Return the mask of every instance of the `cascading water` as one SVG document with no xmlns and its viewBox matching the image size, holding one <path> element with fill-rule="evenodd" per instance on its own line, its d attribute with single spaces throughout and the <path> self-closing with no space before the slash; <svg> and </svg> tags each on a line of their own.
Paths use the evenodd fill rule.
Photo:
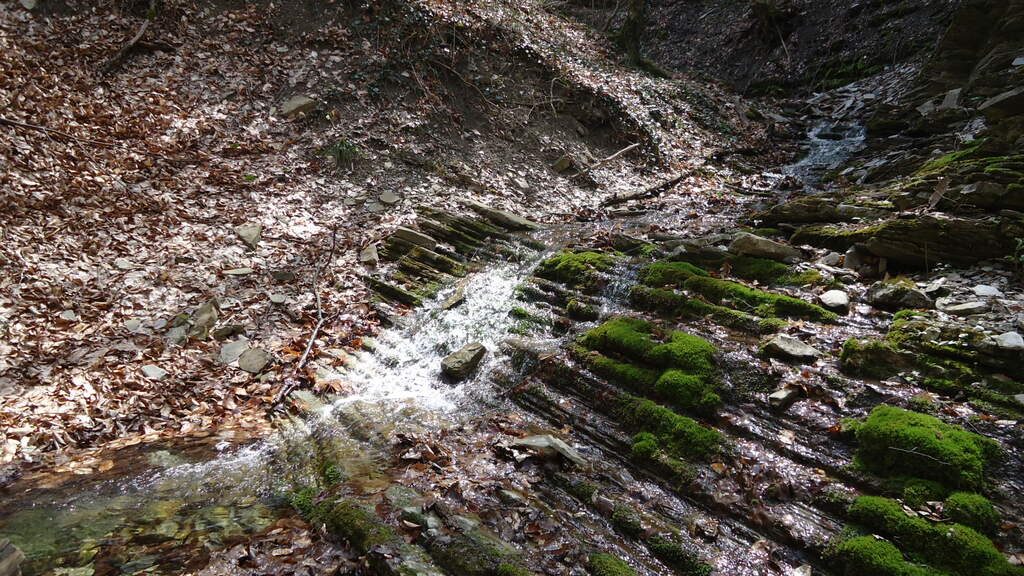
<svg viewBox="0 0 1024 576">
<path fill-rule="evenodd" d="M 27 576 L 89 564 L 100 544 L 171 541 L 216 549 L 230 535 L 254 532 L 272 523 L 284 501 L 281 496 L 289 488 L 317 483 L 319 453 L 326 448 L 339 463 L 342 477 L 367 484 L 383 477 L 381 451 L 392 432 L 420 429 L 474 414 L 474 403 L 490 395 L 481 390 L 498 361 L 497 348 L 515 322 L 509 315 L 515 288 L 544 256 L 533 251 L 528 259 L 506 261 L 465 278 L 460 286 L 449 287 L 411 316 L 403 326 L 382 332 L 372 354 L 359 352 L 344 374 L 352 392 L 321 404 L 314 399 L 304 418 L 294 418 L 272 437 L 237 449 L 223 446 L 216 458 L 184 463 L 167 451 L 143 453 L 135 477 L 29 495 L 0 515 L 0 536 L 9 538 L 29 557 L 23 568 Z M 490 351 L 472 378 L 457 384 L 446 382 L 440 374 L 440 359 L 469 342 L 480 342 Z M 156 556 L 136 554 L 148 559 L 133 568 L 166 572 L 180 571 L 180 564 L 162 564 Z M 459 305 L 445 310 L 445 303 L 458 290 L 465 296 Z"/>
<path fill-rule="evenodd" d="M 808 150 L 806 155 L 796 163 L 783 167 L 783 173 L 797 178 L 804 183 L 805 191 L 810 192 L 819 191 L 823 176 L 830 170 L 835 169 L 844 164 L 849 157 L 864 147 L 865 131 L 864 126 L 854 125 L 842 125 L 830 120 L 826 120 L 814 126 L 808 133 Z"/>
</svg>

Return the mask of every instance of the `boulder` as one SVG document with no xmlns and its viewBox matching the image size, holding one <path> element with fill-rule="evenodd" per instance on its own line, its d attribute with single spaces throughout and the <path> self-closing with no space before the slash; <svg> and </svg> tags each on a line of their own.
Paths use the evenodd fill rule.
<svg viewBox="0 0 1024 576">
<path fill-rule="evenodd" d="M 801 251 L 791 246 L 745 232 L 741 232 L 735 236 L 728 249 L 733 254 L 764 258 L 789 263 L 797 262 L 801 257 Z"/>
<path fill-rule="evenodd" d="M 992 217 L 975 219 L 950 217 L 939 214 L 930 214 L 907 218 L 894 219 L 871 229 L 865 245 L 870 252 L 898 264 L 919 267 L 932 267 L 940 262 L 964 268 L 985 259 L 1001 258 L 1013 252 L 1015 245 L 1015 238 L 1024 237 L 1024 223 L 1018 219 Z"/>
<path fill-rule="evenodd" d="M 850 302 L 848 294 L 841 290 L 830 290 L 825 292 L 818 297 L 823 307 L 830 310 L 841 314 L 845 314 L 849 312 Z"/>
<path fill-rule="evenodd" d="M 251 250 L 256 250 L 262 234 L 262 225 L 258 223 L 248 223 L 240 225 L 234 227 L 233 230 L 242 242 Z"/>
<path fill-rule="evenodd" d="M 1007 332 L 994 337 L 993 339 L 997 347 L 1006 350 L 1024 350 L 1024 336 L 1017 332 Z"/>
<path fill-rule="evenodd" d="M 533 230 L 539 228 L 538 224 L 520 216 L 507 211 L 497 209 L 483 204 L 471 199 L 466 199 L 463 204 L 493 223 L 509 230 Z"/>
<path fill-rule="evenodd" d="M 376 267 L 379 263 L 379 255 L 375 244 L 369 244 L 359 252 L 359 259 L 360 263 L 370 267 Z"/>
<path fill-rule="evenodd" d="M 281 114 L 286 117 L 290 118 L 309 113 L 316 109 L 317 105 L 316 101 L 304 95 L 294 95 L 281 106 Z"/>
<path fill-rule="evenodd" d="M 238 360 L 238 364 L 239 368 L 246 372 L 254 374 L 258 374 L 263 371 L 270 362 L 271 358 L 270 354 L 264 350 L 256 348 L 251 348 L 242 353 Z"/>
<path fill-rule="evenodd" d="M 1024 114 L 1024 85 L 1016 88 L 1003 92 L 986 100 L 977 108 L 990 120 L 997 120 L 1008 117 Z"/>
<path fill-rule="evenodd" d="M 450 378 L 456 381 L 461 381 L 468 377 L 476 368 L 483 358 L 487 351 L 483 344 L 477 342 L 473 342 L 466 345 L 459 350 L 451 354 L 442 360 L 441 367 L 443 373 Z"/>
<path fill-rule="evenodd" d="M 924 292 L 912 286 L 909 282 L 889 281 L 880 281 L 872 285 L 867 291 L 867 300 L 871 305 L 881 309 L 892 310 L 923 308 L 932 308 L 934 303 Z"/>
<path fill-rule="evenodd" d="M 574 464 L 579 467 L 584 468 L 588 465 L 588 461 L 584 458 L 575 450 L 562 440 L 551 435 L 536 435 L 518 439 L 512 442 L 512 446 L 526 448 L 545 456 L 551 456 L 560 455 Z"/>
<path fill-rule="evenodd" d="M 775 391 L 768 396 L 768 401 L 770 406 L 775 409 L 785 409 L 802 396 L 802 389 L 794 387 L 792 388 L 787 387 Z"/>
<path fill-rule="evenodd" d="M 785 360 L 789 360 L 805 362 L 811 362 L 823 356 L 824 353 L 810 346 L 791 336 L 783 334 L 779 334 L 761 347 L 761 354 L 768 357 L 779 358 Z"/>
</svg>

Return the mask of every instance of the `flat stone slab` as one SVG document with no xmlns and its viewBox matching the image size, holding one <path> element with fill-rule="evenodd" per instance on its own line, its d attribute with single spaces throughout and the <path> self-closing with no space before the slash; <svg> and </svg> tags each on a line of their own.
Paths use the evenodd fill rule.
<svg viewBox="0 0 1024 576">
<path fill-rule="evenodd" d="M 540 227 L 538 224 L 516 214 L 491 207 L 471 199 L 467 199 L 463 201 L 464 205 L 493 223 L 509 230 L 533 230 Z"/>
<path fill-rule="evenodd" d="M 450 378 L 457 381 L 461 381 L 470 375 L 477 367 L 483 358 L 487 351 L 483 344 L 477 342 L 473 342 L 466 345 L 459 350 L 451 354 L 442 360 L 441 367 L 443 373 Z"/>
<path fill-rule="evenodd" d="M 147 379 L 155 381 L 161 380 L 167 376 L 167 371 L 155 365 L 150 364 L 142 366 L 141 370 L 143 374 Z"/>
<path fill-rule="evenodd" d="M 584 468 L 588 466 L 588 461 L 584 458 L 575 450 L 566 443 L 560 439 L 551 435 L 536 435 L 518 439 L 512 442 L 512 446 L 528 448 L 541 454 L 550 455 L 556 454 L 565 458 L 577 466 Z"/>
<path fill-rule="evenodd" d="M 226 343 L 222 346 L 218 355 L 218 360 L 224 364 L 230 364 L 237 361 L 245 351 L 249 349 L 249 340 L 243 337 L 236 340 Z"/>
<path fill-rule="evenodd" d="M 392 235 L 398 239 L 433 250 L 437 247 L 437 241 L 429 236 L 418 231 L 405 227 L 401 227 L 396 228 Z"/>
<path fill-rule="evenodd" d="M 238 360 L 238 364 L 239 368 L 246 372 L 254 374 L 258 374 L 263 371 L 270 362 L 271 358 L 270 354 L 264 350 L 256 348 L 251 348 L 242 353 Z"/>
<path fill-rule="evenodd" d="M 728 249 L 730 253 L 774 260 L 789 263 L 797 262 L 801 257 L 801 251 L 791 246 L 745 232 L 741 232 L 735 236 Z"/>
<path fill-rule="evenodd" d="M 783 334 L 779 334 L 766 343 L 761 349 L 761 353 L 765 356 L 787 360 L 804 361 L 812 361 L 824 356 L 824 353 L 811 346 L 804 343 L 798 339 L 788 335 Z"/>
</svg>

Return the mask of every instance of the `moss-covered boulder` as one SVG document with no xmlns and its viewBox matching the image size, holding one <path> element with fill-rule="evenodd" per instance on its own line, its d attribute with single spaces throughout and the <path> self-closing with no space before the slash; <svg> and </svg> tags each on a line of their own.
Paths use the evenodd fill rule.
<svg viewBox="0 0 1024 576">
<path fill-rule="evenodd" d="M 539 265 L 535 273 L 538 277 L 562 283 L 577 289 L 591 292 L 596 290 L 600 287 L 601 279 L 601 273 L 610 269 L 614 262 L 613 256 L 605 253 L 591 251 L 573 252 L 567 251 L 546 260 Z"/>
<path fill-rule="evenodd" d="M 857 462 L 867 469 L 885 476 L 911 475 L 940 482 L 951 488 L 976 490 L 984 485 L 986 473 L 1000 454 L 998 443 L 991 439 L 945 423 L 935 417 L 890 406 L 877 406 L 865 421 L 856 427 L 857 451 Z"/>
<path fill-rule="evenodd" d="M 763 317 L 799 318 L 822 322 L 834 322 L 839 318 L 836 314 L 816 305 L 797 298 L 750 288 L 739 283 L 713 278 L 695 276 L 686 281 L 685 288 L 701 294 L 713 303 L 718 304 L 728 301 L 736 308 L 744 307 L 751 312 Z"/>
</svg>

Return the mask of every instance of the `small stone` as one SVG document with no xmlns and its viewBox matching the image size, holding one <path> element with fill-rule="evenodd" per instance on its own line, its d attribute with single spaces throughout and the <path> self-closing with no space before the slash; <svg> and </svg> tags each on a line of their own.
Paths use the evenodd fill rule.
<svg viewBox="0 0 1024 576">
<path fill-rule="evenodd" d="M 475 342 L 466 345 L 459 350 L 451 354 L 442 360 L 441 367 L 443 373 L 450 378 L 456 381 L 462 380 L 469 376 L 477 367 L 485 355 L 487 350 L 481 343 Z"/>
<path fill-rule="evenodd" d="M 994 340 L 997 346 L 1004 349 L 1013 350 L 1024 350 L 1024 336 L 1017 332 L 1007 332 L 994 337 Z"/>
<path fill-rule="evenodd" d="M 547 456 L 560 455 L 579 467 L 584 468 L 588 465 L 588 461 L 584 458 L 575 450 L 562 440 L 551 435 L 536 435 L 518 439 L 512 442 L 512 446 L 523 447 Z"/>
<path fill-rule="evenodd" d="M 213 330 L 212 335 L 216 340 L 225 340 L 227 339 L 243 333 L 245 329 L 244 325 L 240 324 L 229 324 Z"/>
<path fill-rule="evenodd" d="M 379 197 L 380 202 L 386 205 L 393 205 L 400 201 L 400 196 L 393 192 L 389 190 L 382 193 Z"/>
<path fill-rule="evenodd" d="M 458 286 L 453 294 L 443 303 L 442 308 L 444 310 L 449 310 L 458 306 L 465 301 L 465 290 L 463 286 Z"/>
<path fill-rule="evenodd" d="M 365 205 L 365 209 L 369 212 L 374 213 L 378 213 L 384 211 L 384 205 L 378 202 L 369 202 Z"/>
<path fill-rule="evenodd" d="M 990 307 L 988 303 L 981 301 L 972 301 L 958 304 L 953 304 L 944 302 L 942 306 L 940 306 L 940 310 L 949 314 L 960 316 L 967 316 L 984 313 L 988 311 Z"/>
<path fill-rule="evenodd" d="M 121 270 L 129 270 L 134 268 L 135 266 L 133 263 L 125 258 L 118 258 L 113 261 L 115 267 Z"/>
<path fill-rule="evenodd" d="M 132 333 L 136 333 L 140 331 L 142 327 L 142 323 L 137 319 L 130 319 L 125 321 L 123 325 L 125 329 Z"/>
<path fill-rule="evenodd" d="M 244 337 L 234 340 L 223 345 L 220 350 L 218 356 L 218 360 L 224 364 L 230 364 L 239 360 L 242 354 L 249 349 L 249 341 Z"/>
<path fill-rule="evenodd" d="M 162 379 L 167 375 L 167 371 L 155 365 L 150 364 L 142 367 L 141 370 L 144 376 L 149 380 L 158 381 Z"/>
<path fill-rule="evenodd" d="M 940 277 L 927 284 L 923 290 L 925 294 L 932 298 L 936 298 L 948 295 L 950 291 L 946 285 L 947 281 L 947 277 Z"/>
<path fill-rule="evenodd" d="M 766 356 L 788 360 L 803 361 L 813 361 L 825 354 L 811 346 L 810 346 L 791 336 L 783 334 L 779 334 L 766 343 L 761 349 L 761 353 Z"/>
<path fill-rule="evenodd" d="M 370 267 L 376 267 L 379 263 L 379 256 L 377 248 L 375 244 L 370 244 L 361 250 L 359 254 L 359 262 Z"/>
<path fill-rule="evenodd" d="M 170 344 L 178 346 L 182 346 L 187 343 L 188 337 L 188 328 L 185 324 L 181 326 L 175 326 L 168 330 L 165 337 Z"/>
<path fill-rule="evenodd" d="M 253 374 L 257 374 L 263 371 L 266 366 L 270 363 L 271 357 L 269 353 L 261 349 L 255 348 L 251 348 L 242 353 L 238 360 L 238 365 L 240 369 Z"/>
<path fill-rule="evenodd" d="M 295 281 L 296 277 L 295 273 L 289 270 L 276 270 L 271 272 L 271 276 L 276 282 L 283 283 L 287 283 Z"/>
<path fill-rule="evenodd" d="M 816 261 L 820 264 L 823 264 L 827 266 L 838 266 L 843 256 L 836 252 L 830 252 Z"/>
<path fill-rule="evenodd" d="M 891 281 L 882 281 L 874 283 L 868 290 L 866 296 L 868 302 L 877 308 L 895 310 L 921 308 L 933 308 L 933 302 L 926 294 L 907 282 Z"/>
<path fill-rule="evenodd" d="M 463 200 L 464 205 L 493 223 L 509 230 L 533 230 L 539 228 L 538 224 L 516 214 L 506 211 L 493 208 L 471 199 Z"/>
<path fill-rule="evenodd" d="M 557 173 L 561 173 L 569 169 L 573 166 L 573 159 L 568 155 L 563 155 L 552 165 L 552 169 Z"/>
<path fill-rule="evenodd" d="M 771 393 L 768 397 L 768 401 L 770 406 L 775 409 L 784 409 L 789 407 L 794 402 L 801 397 L 802 393 L 801 389 L 797 388 L 783 388 Z"/>
<path fill-rule="evenodd" d="M 973 288 L 973 292 L 979 297 L 992 298 L 999 298 L 1005 295 L 998 289 L 989 285 L 978 285 Z"/>
<path fill-rule="evenodd" d="M 301 114 L 307 114 L 316 109 L 317 102 L 305 95 L 294 95 L 281 106 L 281 114 L 289 118 L 297 116 Z"/>
<path fill-rule="evenodd" d="M 201 340 L 206 340 L 209 334 L 219 317 L 219 308 L 215 299 L 212 299 L 199 306 L 191 317 L 191 327 L 188 332 L 188 336 L 194 338 Z"/>
<path fill-rule="evenodd" d="M 62 320 L 70 322 L 74 322 L 78 320 L 78 315 L 72 310 L 64 310 L 57 316 Z"/>
<path fill-rule="evenodd" d="M 287 297 L 285 294 L 277 293 L 270 293 L 268 296 L 271 303 L 277 305 L 283 304 L 287 301 Z"/>
<path fill-rule="evenodd" d="M 829 290 L 820 295 L 819 299 L 821 303 L 825 308 L 838 313 L 845 314 L 849 311 L 850 302 L 848 294 L 841 290 Z"/>
<path fill-rule="evenodd" d="M 801 257 L 801 251 L 791 246 L 745 232 L 740 232 L 734 237 L 727 250 L 734 254 L 770 259 L 790 263 L 798 261 Z"/>
<path fill-rule="evenodd" d="M 255 271 L 249 267 L 243 267 L 237 268 L 224 270 L 223 274 L 230 276 L 242 276 L 251 274 Z"/>
<path fill-rule="evenodd" d="M 236 226 L 232 229 L 243 243 L 251 250 L 256 250 L 262 234 L 262 225 L 258 223 L 249 223 Z"/>
</svg>

